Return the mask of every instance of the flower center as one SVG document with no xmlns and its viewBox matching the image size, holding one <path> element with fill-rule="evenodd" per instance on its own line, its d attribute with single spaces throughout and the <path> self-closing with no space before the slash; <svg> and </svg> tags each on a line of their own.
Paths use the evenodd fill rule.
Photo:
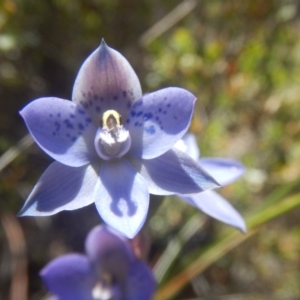
<svg viewBox="0 0 300 300">
<path fill-rule="evenodd" d="M 104 113 L 102 117 L 101 126 L 97 131 L 94 142 L 96 150 L 99 156 L 103 159 L 108 160 L 112 158 L 118 158 L 122 156 L 127 153 L 131 145 L 131 138 L 129 132 L 123 127 L 120 114 L 114 110 L 109 110 Z"/>
<path fill-rule="evenodd" d="M 103 273 L 105 274 L 101 274 L 98 283 L 93 287 L 92 292 L 93 300 L 120 300 L 121 298 L 121 292 L 116 283 L 117 282 L 113 282 L 113 279 L 111 275 L 107 273 Z"/>
</svg>

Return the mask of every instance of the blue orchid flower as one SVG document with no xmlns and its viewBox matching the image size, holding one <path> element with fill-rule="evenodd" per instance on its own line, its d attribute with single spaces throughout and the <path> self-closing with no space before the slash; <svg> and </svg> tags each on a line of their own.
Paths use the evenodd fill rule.
<svg viewBox="0 0 300 300">
<path fill-rule="evenodd" d="M 200 166 L 211 175 L 223 186 L 227 185 L 235 181 L 242 176 L 245 171 L 243 164 L 236 160 L 224 158 L 201 158 L 200 153 L 195 136 L 188 132 L 181 140 L 176 143 L 175 147 L 185 152 L 200 164 Z M 209 190 L 205 192 L 188 195 L 177 195 L 182 199 L 199 209 L 208 215 L 216 219 L 234 227 L 244 232 L 247 231 L 245 222 L 243 218 L 226 199 L 214 191 Z"/>
<path fill-rule="evenodd" d="M 45 285 L 49 292 L 55 296 L 51 299 L 64 300 L 151 300 L 156 288 L 156 283 L 152 273 L 148 266 L 143 262 L 136 258 L 127 240 L 109 228 L 102 226 L 98 226 L 91 230 L 87 237 L 85 246 L 87 255 L 73 253 L 61 256 L 48 263 L 42 270 L 40 274 Z"/>
<path fill-rule="evenodd" d="M 36 143 L 49 155 L 57 161 L 51 164 L 38 181 L 25 203 L 20 213 L 21 216 L 42 216 L 51 215 L 63 210 L 72 210 L 81 208 L 95 202 L 96 207 L 103 220 L 113 228 L 130 238 L 136 235 L 145 222 L 149 204 L 149 193 L 159 195 L 195 193 L 218 187 L 218 183 L 186 154 L 172 147 L 182 137 L 189 127 L 196 99 L 194 95 L 184 89 L 173 87 L 164 89 L 142 96 L 141 86 L 137 76 L 128 62 L 121 54 L 107 46 L 104 42 L 86 59 L 77 76 L 73 90 L 72 101 L 51 97 L 38 99 L 28 104 L 20 113 Z"/>
</svg>

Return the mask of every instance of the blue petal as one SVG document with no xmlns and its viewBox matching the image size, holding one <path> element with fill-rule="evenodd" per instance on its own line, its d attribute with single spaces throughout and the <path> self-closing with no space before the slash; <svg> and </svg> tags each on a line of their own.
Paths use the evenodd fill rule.
<svg viewBox="0 0 300 300">
<path fill-rule="evenodd" d="M 177 195 L 187 202 L 192 205 L 203 211 L 203 212 L 216 219 L 234 227 L 242 231 L 243 233 L 247 231 L 245 222 L 241 215 L 231 206 L 227 200 L 215 192 L 213 191 L 206 191 L 201 193 L 190 195 Z"/>
<path fill-rule="evenodd" d="M 195 135 L 190 133 L 186 133 L 183 137 L 182 139 L 186 149 L 183 151 L 195 160 L 198 160 L 200 155 L 200 151 L 198 145 Z M 179 150 L 181 150 L 180 148 Z"/>
<path fill-rule="evenodd" d="M 128 276 L 127 283 L 127 294 L 124 300 L 151 300 L 155 292 L 156 287 L 156 283 L 153 275 L 151 271 L 147 265 L 140 261 L 136 260 L 131 264 Z"/>
<path fill-rule="evenodd" d="M 113 161 L 106 161 L 101 165 L 100 174 L 101 180 L 98 180 L 95 192 L 95 203 L 100 215 L 106 223 L 129 238 L 133 238 L 141 228 L 145 221 L 149 204 L 149 193 L 145 182 L 143 179 L 130 164 L 127 160 L 120 159 Z"/>
<path fill-rule="evenodd" d="M 232 159 L 220 158 L 201 158 L 200 160 L 199 158 L 199 163 L 204 170 L 205 170 L 211 175 L 223 186 L 231 183 L 235 181 L 245 172 L 245 168 L 243 164 L 237 161 Z"/>
<path fill-rule="evenodd" d="M 132 140 L 131 148 L 128 154 L 132 157 L 148 159 L 154 158 L 166 152 L 182 137 L 187 130 L 190 124 L 196 98 L 192 93 L 180 88 L 167 88 L 150 94 L 146 95 L 135 103 L 132 107 L 131 111 L 124 125 L 130 132 Z"/>
<path fill-rule="evenodd" d="M 105 111 L 113 109 L 120 113 L 124 121 L 133 103 L 142 97 L 142 93 L 139 79 L 127 60 L 118 52 L 107 46 L 103 40 L 100 47 L 93 52 L 86 60 L 82 66 L 78 74 L 74 85 L 72 98 L 75 103 L 80 104 L 89 112 L 93 119 L 96 126 L 99 126 L 102 115 Z"/>
<path fill-rule="evenodd" d="M 56 258 L 43 268 L 40 274 L 47 289 L 53 294 L 59 297 L 59 300 L 83 300 L 92 299 L 92 290 L 96 282 L 96 277 L 93 271 L 92 265 L 86 256 L 77 254 L 69 254 Z"/>
<path fill-rule="evenodd" d="M 63 210 L 74 210 L 88 205 L 94 202 L 93 196 L 98 176 L 94 169 L 91 165 L 75 168 L 66 166 L 57 162 L 51 164 L 38 181 L 19 214 L 23 216 L 44 216 L 51 215 Z"/>
<path fill-rule="evenodd" d="M 108 274 L 112 275 L 114 279 L 118 280 L 118 282 L 123 281 L 127 275 L 129 265 L 134 258 L 132 250 L 129 245 L 127 240 L 112 230 L 104 226 L 97 226 L 90 232 L 86 240 L 86 252 L 93 263 L 98 267 L 98 271 L 103 274 Z"/>
<path fill-rule="evenodd" d="M 94 139 L 96 131 L 91 119 L 88 115 L 85 110 L 70 101 L 57 98 L 41 98 L 28 104 L 20 113 L 24 119 L 29 130 L 36 143 L 49 155 L 56 160 L 64 164 L 75 167 L 84 165 L 94 160 L 97 156 L 94 146 Z"/>
<path fill-rule="evenodd" d="M 184 153 L 176 149 L 172 149 L 164 154 L 156 158 L 150 160 L 130 159 L 132 164 L 141 175 L 142 175 L 146 182 L 150 193 L 158 195 L 169 195 L 178 193 L 185 194 L 195 193 L 219 187 L 218 183 L 197 164 L 194 160 Z"/>
</svg>

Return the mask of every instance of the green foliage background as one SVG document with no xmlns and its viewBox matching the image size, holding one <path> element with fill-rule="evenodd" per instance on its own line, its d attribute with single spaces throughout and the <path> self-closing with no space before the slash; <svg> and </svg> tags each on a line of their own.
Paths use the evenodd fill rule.
<svg viewBox="0 0 300 300">
<path fill-rule="evenodd" d="M 28 132 L 17 112 L 32 99 L 50 95 L 70 99 L 73 83 L 77 72 L 84 59 L 99 45 L 102 37 L 108 45 L 118 50 L 128 59 L 139 76 L 145 93 L 167 86 L 180 86 L 190 90 L 199 98 L 191 131 L 197 134 L 202 155 L 228 157 L 241 160 L 247 166 L 247 172 L 239 182 L 222 189 L 222 193 L 249 221 L 251 236 L 228 253 L 221 243 L 222 238 L 231 237 L 233 230 L 209 218 L 176 198 L 168 198 L 150 220 L 146 229 L 152 240 L 150 262 L 153 267 L 169 243 L 192 217 L 198 216 L 203 221 L 191 240 L 183 243 L 181 251 L 166 272 L 160 284 L 162 288 L 173 278 L 191 265 L 205 253 L 224 248 L 224 255 L 212 259 L 212 264 L 200 270 L 197 276 L 183 284 L 174 299 L 277 299 L 300 299 L 300 212 L 298 200 L 300 176 L 300 6 L 297 0 L 228 0 L 185 1 L 195 7 L 170 27 L 164 21 L 160 23 L 161 34 L 146 34 L 147 30 L 160 21 L 184 2 L 176 0 L 89 0 L 85 1 L 51 0 L 0 0 L 0 155 L 14 146 Z M 46 293 L 38 277 L 38 271 L 52 258 L 68 251 L 83 251 L 84 238 L 89 229 L 100 221 L 93 206 L 74 212 L 63 212 L 50 218 L 37 219 L 31 218 L 18 219 L 14 217 L 22 205 L 26 196 L 51 160 L 35 146 L 31 146 L 0 172 L 0 299 L 9 299 L 14 267 L 14 257 L 4 224 L 7 216 L 25 232 L 26 252 L 22 254 L 28 262 L 28 299 L 41 299 Z M 272 216 L 281 216 L 272 221 L 268 209 L 277 210 Z M 293 203 L 286 209 L 285 199 Z M 261 220 L 252 222 L 256 215 Z"/>
</svg>

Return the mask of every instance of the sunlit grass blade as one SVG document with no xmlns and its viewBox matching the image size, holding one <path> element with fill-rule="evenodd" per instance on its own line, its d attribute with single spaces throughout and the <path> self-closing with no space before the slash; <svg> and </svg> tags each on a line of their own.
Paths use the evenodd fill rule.
<svg viewBox="0 0 300 300">
<path fill-rule="evenodd" d="M 175 237 L 171 240 L 163 253 L 153 268 L 153 272 L 156 279 L 158 283 L 160 283 L 171 265 L 178 256 L 183 246 L 202 226 L 204 222 L 204 218 L 197 214 L 189 219 L 183 227 Z"/>
<path fill-rule="evenodd" d="M 0 171 L 3 169 L 13 161 L 20 153 L 28 148 L 33 144 L 33 140 L 29 134 L 28 134 L 22 138 L 17 144 L 17 145 L 10 148 L 0 157 Z"/>
<path fill-rule="evenodd" d="M 271 220 L 284 214 L 300 205 L 300 193 L 297 194 L 284 199 L 275 205 L 273 203 L 252 215 L 250 215 L 247 219 L 248 234 L 243 235 L 235 231 L 225 237 L 220 237 L 212 246 L 205 250 L 199 258 L 194 261 L 176 276 L 171 279 L 163 286 L 159 289 L 154 300 L 165 300 L 170 299 L 180 292 L 183 287 L 193 278 L 219 259 L 224 255 L 259 231 L 259 226 Z"/>
</svg>

